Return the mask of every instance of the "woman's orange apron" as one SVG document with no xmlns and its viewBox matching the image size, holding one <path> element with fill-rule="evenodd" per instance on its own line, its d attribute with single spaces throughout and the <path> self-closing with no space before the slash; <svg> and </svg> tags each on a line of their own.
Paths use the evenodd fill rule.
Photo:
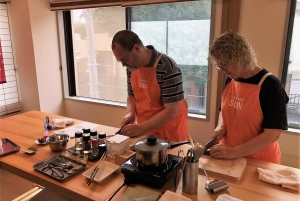
<svg viewBox="0 0 300 201">
<path fill-rule="evenodd" d="M 259 134 L 263 132 L 262 124 L 263 120 L 263 116 L 260 104 L 259 96 L 261 85 L 264 81 L 266 77 L 272 73 L 266 73 L 260 81 L 258 85 L 256 85 L 245 83 L 237 82 L 232 79 L 230 83 L 227 86 L 222 94 L 222 115 L 224 123 L 227 129 L 227 132 L 223 139 L 220 142 L 231 148 L 235 147 L 244 143 L 259 135 Z M 281 158 L 281 154 L 279 145 L 277 141 L 268 145 L 268 146 L 261 150 L 246 157 L 254 158 L 261 160 L 280 164 Z"/>
<path fill-rule="evenodd" d="M 156 60 L 153 67 L 142 67 L 136 71 L 132 72 L 131 77 L 131 83 L 134 94 L 136 106 L 136 113 L 137 123 L 140 124 L 148 120 L 158 113 L 164 109 L 164 105 L 162 99 L 161 90 L 158 84 L 156 73 L 156 67 L 162 55 L 160 55 Z M 145 134 L 156 134 L 159 138 L 167 140 L 173 142 L 177 142 L 187 140 L 188 131 L 187 118 L 187 105 L 184 99 L 180 103 L 180 108 L 177 117 L 171 120 L 163 126 L 157 129 L 151 131 Z"/>
</svg>

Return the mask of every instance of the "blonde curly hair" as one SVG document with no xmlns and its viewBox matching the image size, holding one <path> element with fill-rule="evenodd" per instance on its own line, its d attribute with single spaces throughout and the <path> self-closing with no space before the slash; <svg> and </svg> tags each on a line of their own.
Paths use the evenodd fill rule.
<svg viewBox="0 0 300 201">
<path fill-rule="evenodd" d="M 214 39 L 213 44 L 209 47 L 209 51 L 211 58 L 212 62 L 216 62 L 216 60 L 221 61 L 225 63 L 230 62 L 237 64 L 238 66 L 243 68 L 247 71 L 252 69 L 257 65 L 257 61 L 256 57 L 255 52 L 250 44 L 246 39 L 236 32 L 232 31 L 228 31 L 220 35 L 218 38 Z"/>
</svg>

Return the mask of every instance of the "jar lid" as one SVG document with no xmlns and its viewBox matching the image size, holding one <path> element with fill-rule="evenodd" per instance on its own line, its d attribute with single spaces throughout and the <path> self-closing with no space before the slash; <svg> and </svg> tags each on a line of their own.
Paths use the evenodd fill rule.
<svg viewBox="0 0 300 201">
<path fill-rule="evenodd" d="M 90 128 L 83 128 L 82 131 L 83 129 L 83 133 L 90 133 Z"/>
<path fill-rule="evenodd" d="M 98 138 L 101 139 L 107 138 L 106 137 L 106 133 L 104 132 L 102 132 L 98 134 Z"/>
<path fill-rule="evenodd" d="M 97 131 L 96 130 L 92 130 L 91 132 L 90 130 L 90 135 L 93 136 L 97 136 Z"/>
<path fill-rule="evenodd" d="M 82 132 L 80 131 L 76 131 L 75 134 L 76 139 L 77 138 L 82 137 Z"/>
<path fill-rule="evenodd" d="M 83 138 L 84 141 L 89 141 L 90 139 L 90 135 L 84 135 Z"/>
</svg>

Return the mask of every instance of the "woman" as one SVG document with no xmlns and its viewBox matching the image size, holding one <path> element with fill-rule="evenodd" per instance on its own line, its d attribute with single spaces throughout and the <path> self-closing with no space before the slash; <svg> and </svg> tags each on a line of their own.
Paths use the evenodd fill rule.
<svg viewBox="0 0 300 201">
<path fill-rule="evenodd" d="M 212 137 L 216 137 L 221 142 L 210 149 L 210 157 L 215 158 L 233 159 L 246 156 L 252 158 L 280 164 L 281 158 L 281 154 L 279 145 L 277 141 L 279 138 L 282 130 L 287 130 L 286 104 L 288 101 L 288 97 L 281 85 L 279 80 L 265 69 L 257 65 L 255 53 L 251 46 L 242 36 L 235 32 L 231 31 L 223 34 L 214 40 L 213 44 L 209 48 L 211 59 L 215 63 L 215 67 L 223 72 L 228 76 L 222 96 L 221 106 L 218 124 L 213 133 Z"/>
</svg>

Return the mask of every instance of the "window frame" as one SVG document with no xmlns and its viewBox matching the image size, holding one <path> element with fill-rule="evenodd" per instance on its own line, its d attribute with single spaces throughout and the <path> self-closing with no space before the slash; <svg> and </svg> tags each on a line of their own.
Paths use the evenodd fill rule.
<svg viewBox="0 0 300 201">
<path fill-rule="evenodd" d="M 60 44 L 61 48 L 60 49 L 62 57 L 62 72 L 63 79 L 64 97 L 67 99 L 82 101 L 92 103 L 97 103 L 106 105 L 110 105 L 122 107 L 126 107 L 126 102 L 124 103 L 103 100 L 76 96 L 75 75 L 71 75 L 75 72 L 74 69 L 74 62 L 68 62 L 68 60 L 74 60 L 72 52 L 74 50 L 68 50 L 67 46 L 72 46 L 72 40 L 68 40 L 65 35 L 65 27 L 68 27 L 67 22 L 64 18 L 65 13 L 71 11 L 57 11 L 58 21 L 59 26 Z M 205 121 L 209 121 L 211 102 L 210 104 L 211 97 L 211 93 L 212 71 L 211 64 L 212 63 L 208 62 L 208 78 L 207 83 L 206 114 L 200 114 L 189 112 L 187 116 L 198 119 L 201 119 Z M 216 0 L 212 0 L 211 6 L 210 29 L 209 44 L 211 44 L 213 40 L 215 33 L 216 25 L 215 21 L 216 17 Z M 126 19 L 126 30 L 131 28 L 129 17 L 130 18 L 131 11 L 130 7 L 126 7 L 125 13 Z M 71 64 L 73 67 L 73 72 L 70 72 Z M 71 34 L 70 32 L 66 34 Z"/>
</svg>

